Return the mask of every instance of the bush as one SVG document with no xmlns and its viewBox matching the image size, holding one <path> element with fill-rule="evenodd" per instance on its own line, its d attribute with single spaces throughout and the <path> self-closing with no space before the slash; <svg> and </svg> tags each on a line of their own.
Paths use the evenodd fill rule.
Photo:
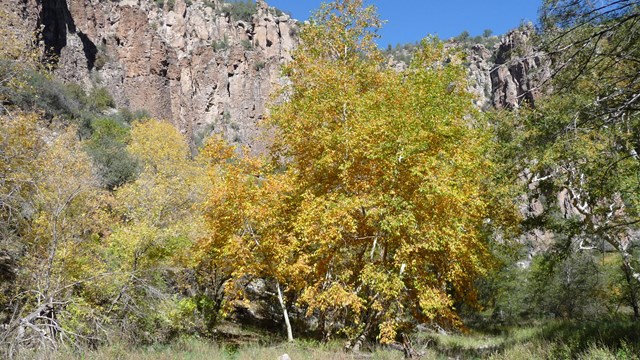
<svg viewBox="0 0 640 360">
<path fill-rule="evenodd" d="M 228 39 L 225 35 L 224 39 L 215 41 L 212 43 L 212 47 L 214 51 L 219 51 L 228 49 L 229 45 Z"/>
<path fill-rule="evenodd" d="M 252 40 L 245 39 L 241 41 L 241 43 L 243 47 L 246 51 L 249 51 L 253 49 L 253 45 L 251 41 Z"/>
<path fill-rule="evenodd" d="M 122 123 L 110 118 L 95 120 L 92 124 L 93 133 L 87 144 L 87 149 L 89 154 L 92 158 L 97 169 L 101 186 L 107 189 L 112 190 L 126 183 L 135 179 L 138 173 L 138 165 L 136 161 L 126 150 L 126 142 L 128 138 L 129 128 Z"/>
<path fill-rule="evenodd" d="M 254 68 L 257 71 L 259 71 L 265 68 L 266 64 L 264 61 L 259 61 L 255 63 Z"/>
<path fill-rule="evenodd" d="M 247 22 L 251 22 L 253 16 L 256 12 L 256 3 L 251 0 L 241 1 L 243 0 L 238 0 L 226 3 L 223 11 L 229 14 L 230 17 L 235 20 L 241 20 Z"/>
<path fill-rule="evenodd" d="M 145 110 L 140 110 L 132 111 L 127 108 L 121 108 L 114 118 L 121 123 L 129 124 L 128 125 L 132 124 L 135 120 L 148 119 L 152 116 Z"/>
<path fill-rule="evenodd" d="M 612 298 L 606 288 L 609 282 L 613 281 L 612 277 L 593 255 L 584 253 L 577 253 L 564 258 L 557 255 L 548 255 L 534 259 L 527 281 L 530 294 L 528 301 L 531 313 L 538 317 L 552 316 L 557 318 L 574 319 L 585 319 L 607 315 L 607 309 Z"/>
<path fill-rule="evenodd" d="M 108 52 L 108 49 L 106 43 L 102 42 L 101 41 L 96 48 L 97 52 L 96 51 L 96 56 L 94 64 L 95 69 L 97 70 L 101 70 L 106 64 L 110 59 Z"/>
<path fill-rule="evenodd" d="M 92 92 L 90 97 L 92 100 L 92 104 L 95 109 L 102 111 L 111 108 L 115 107 L 115 102 L 114 100 L 106 88 L 101 87 L 99 88 L 95 88 Z"/>
<path fill-rule="evenodd" d="M 215 125 L 213 124 L 209 124 L 199 131 L 194 135 L 194 143 L 196 147 L 200 148 L 205 144 L 205 140 L 209 137 L 214 130 Z"/>
<path fill-rule="evenodd" d="M 95 87 L 88 96 L 83 87 L 75 82 L 66 84 L 52 78 L 49 74 L 39 71 L 27 71 L 19 74 L 25 85 L 18 88 L 0 87 L 0 96 L 3 100 L 4 105 L 14 106 L 24 111 L 35 111 L 42 112 L 44 117 L 50 121 L 55 120 L 65 123 L 75 124 L 78 128 L 78 134 L 80 138 L 88 138 L 93 133 L 92 123 L 95 119 L 101 116 L 100 112 L 116 106 L 115 101 L 106 88 L 102 87 Z"/>
</svg>

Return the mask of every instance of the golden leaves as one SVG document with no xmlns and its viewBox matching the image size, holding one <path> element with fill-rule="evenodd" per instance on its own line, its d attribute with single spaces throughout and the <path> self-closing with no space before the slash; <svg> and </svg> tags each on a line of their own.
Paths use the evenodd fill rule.
<svg viewBox="0 0 640 360">
<path fill-rule="evenodd" d="M 483 238 L 482 223 L 489 216 L 487 178 L 493 169 L 486 159 L 488 135 L 464 119 L 475 114 L 469 94 L 464 91 L 465 73 L 439 43 L 425 41 L 413 65 L 403 74 L 383 68 L 371 41 L 378 22 L 371 8 L 362 8 L 362 1 L 344 1 L 327 4 L 303 32 L 303 44 L 288 67 L 291 83 L 290 100 L 276 107 L 266 121 L 275 131 L 270 163 L 232 155 L 234 151 L 215 140 L 205 151 L 211 162 L 209 174 L 215 189 L 209 196 L 208 225 L 212 235 L 202 244 L 234 270 L 234 277 L 256 276 L 278 280 L 307 312 L 322 315 L 329 324 L 338 320 L 345 325 L 344 332 L 351 334 L 377 326 L 381 342 L 393 341 L 399 317 L 412 316 L 418 320 L 445 319 L 448 324 L 458 323 L 453 300 L 473 301 L 473 281 L 483 270 L 490 257 Z"/>
<path fill-rule="evenodd" d="M 203 165 L 190 158 L 189 148 L 184 137 L 170 123 L 154 120 L 149 120 L 134 124 L 131 133 L 131 139 L 127 149 L 140 163 L 142 170 L 136 180 L 115 190 L 116 209 L 126 221 L 110 236 L 111 246 L 115 246 L 127 260 L 123 262 L 127 268 L 142 266 L 148 267 L 157 265 L 168 259 L 188 261 L 188 256 L 182 253 L 188 251 L 195 240 L 202 237 L 204 223 L 201 217 L 201 205 L 208 187 L 206 179 L 206 171 Z"/>
</svg>

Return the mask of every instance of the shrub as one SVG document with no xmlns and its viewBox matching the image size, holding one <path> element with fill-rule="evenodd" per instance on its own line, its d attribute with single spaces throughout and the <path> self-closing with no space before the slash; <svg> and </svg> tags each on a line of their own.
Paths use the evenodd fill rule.
<svg viewBox="0 0 640 360">
<path fill-rule="evenodd" d="M 223 114 L 223 117 L 224 123 L 229 123 L 231 119 L 231 113 L 227 110 L 225 110 Z"/>
<path fill-rule="evenodd" d="M 466 31 L 464 31 L 456 37 L 454 39 L 459 42 L 465 42 L 469 40 L 470 40 L 471 37 L 469 32 L 465 30 Z"/>
<path fill-rule="evenodd" d="M 115 107 L 115 102 L 114 100 L 106 88 L 101 87 L 99 88 L 94 88 L 91 94 L 92 103 L 93 107 L 97 110 L 104 110 Z"/>
<path fill-rule="evenodd" d="M 249 51 L 253 49 L 253 45 L 250 39 L 245 39 L 241 41 L 241 43 L 243 47 L 246 51 Z"/>
<path fill-rule="evenodd" d="M 196 147 L 200 148 L 205 144 L 205 140 L 209 137 L 214 130 L 215 125 L 213 124 L 209 124 L 196 133 L 195 132 L 193 140 Z"/>
<path fill-rule="evenodd" d="M 227 36 L 225 35 L 224 39 L 215 41 L 212 43 L 212 47 L 214 51 L 219 51 L 226 50 L 229 46 L 229 44 Z"/>
<path fill-rule="evenodd" d="M 122 123 L 110 118 L 105 118 L 96 120 L 92 124 L 93 133 L 87 144 L 87 149 L 89 154 L 92 158 L 97 169 L 99 177 L 102 187 L 112 190 L 136 178 L 138 171 L 138 166 L 136 161 L 126 150 L 126 143 L 129 133 L 129 128 Z"/>
<path fill-rule="evenodd" d="M 147 119 L 151 117 L 149 113 L 145 109 L 140 110 L 132 111 L 127 108 L 121 108 L 116 115 L 116 119 L 122 123 L 125 123 L 130 125 L 133 121 L 143 119 Z"/>
<path fill-rule="evenodd" d="M 54 80 L 47 74 L 36 71 L 29 71 L 22 74 L 21 75 L 26 85 L 19 88 L 5 88 L 2 96 L 6 98 L 2 102 L 16 107 L 24 111 L 37 111 L 42 112 L 44 117 L 49 120 L 56 118 L 63 121 L 70 120 L 77 123 L 81 128 L 84 121 L 79 121 L 90 116 L 90 110 L 88 106 L 88 98 L 82 88 L 76 84 L 72 84 L 66 85 L 58 81 Z"/>
<path fill-rule="evenodd" d="M 247 22 L 251 22 L 253 16 L 256 12 L 256 3 L 251 0 L 241 1 L 243 0 L 239 0 L 235 1 L 231 1 L 225 4 L 225 12 L 228 13 L 231 18 L 235 20 L 241 20 Z"/>
<path fill-rule="evenodd" d="M 264 61 L 259 61 L 254 65 L 254 69 L 257 71 L 259 71 L 265 68 L 266 64 Z"/>
<path fill-rule="evenodd" d="M 95 68 L 98 70 L 102 69 L 106 63 L 110 60 L 110 58 L 108 54 L 108 49 L 106 43 L 102 42 L 97 46 L 97 51 L 96 58 L 94 64 Z"/>
</svg>

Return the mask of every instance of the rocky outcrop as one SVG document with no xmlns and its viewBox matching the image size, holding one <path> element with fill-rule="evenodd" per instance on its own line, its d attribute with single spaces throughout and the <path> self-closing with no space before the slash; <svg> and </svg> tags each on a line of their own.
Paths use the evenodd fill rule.
<svg viewBox="0 0 640 360">
<path fill-rule="evenodd" d="M 481 109 L 495 108 L 500 109 L 513 109 L 519 107 L 524 101 L 533 105 L 546 92 L 550 90 L 547 80 L 551 78 L 551 62 L 549 58 L 535 48 L 533 38 L 535 29 L 531 26 L 525 26 L 513 30 L 504 35 L 496 46 L 490 50 L 481 44 L 473 45 L 466 50 L 467 64 L 469 71 L 469 90 L 474 96 L 474 104 Z"/>
<path fill-rule="evenodd" d="M 82 83 L 87 89 L 95 86 L 106 87 L 113 96 L 118 107 L 147 111 L 150 115 L 169 120 L 197 143 L 212 132 L 220 132 L 230 142 L 246 144 L 259 153 L 264 146 L 259 139 L 258 123 L 275 88 L 284 83 L 280 75 L 280 66 L 290 60 L 297 41 L 297 22 L 259 0 L 254 16 L 243 20 L 232 18 L 225 3 L 220 0 L 183 0 L 165 1 L 161 8 L 155 0 L 127 0 L 115 1 L 93 0 L 0 0 L 1 4 L 18 12 L 25 21 L 25 25 L 34 29 L 40 28 L 52 62 L 56 63 L 56 75 L 64 80 Z M 533 27 L 524 27 L 507 33 L 496 48 L 488 49 L 482 45 L 471 46 L 467 52 L 471 91 L 479 108 L 517 108 L 524 100 L 533 103 L 542 93 L 541 86 L 550 75 L 550 61 L 533 48 Z M 389 66 L 398 70 L 406 68 L 405 62 L 389 58 Z"/>
<path fill-rule="evenodd" d="M 281 83 L 280 66 L 291 59 L 291 51 L 296 45 L 297 22 L 269 6 L 263 1 L 258 2 L 256 12 L 250 19 L 235 19 L 230 16 L 226 4 L 218 0 L 185 0 L 165 1 L 162 9 L 154 0 L 127 0 L 115 1 L 93 0 L 0 0 L 1 5 L 17 9 L 28 25 L 42 28 L 43 39 L 56 66 L 56 75 L 63 80 L 81 83 L 87 88 L 95 86 L 106 87 L 113 96 L 118 107 L 147 111 L 152 116 L 169 120 L 186 134 L 197 140 L 212 132 L 220 132 L 231 142 L 247 144 L 259 152 L 262 145 L 257 140 L 257 123 L 264 113 L 266 104 L 273 89 Z"/>
<path fill-rule="evenodd" d="M 469 90 L 472 94 L 474 99 L 474 104 L 481 109 L 486 109 L 490 107 L 492 103 L 491 99 L 492 95 L 492 84 L 490 76 L 492 67 L 493 65 L 491 60 L 493 55 L 493 53 L 483 45 L 478 44 L 471 47 L 467 52 L 467 57 L 469 72 Z"/>
<path fill-rule="evenodd" d="M 534 47 L 532 39 L 534 32 L 533 26 L 527 26 L 511 31 L 504 36 L 495 52 L 495 64 L 490 73 L 492 92 L 492 105 L 497 109 L 506 108 L 512 109 L 519 107 L 524 101 L 534 105 L 536 100 L 542 95 L 545 83 L 551 76 L 551 62 L 549 58 L 537 51 Z"/>
</svg>

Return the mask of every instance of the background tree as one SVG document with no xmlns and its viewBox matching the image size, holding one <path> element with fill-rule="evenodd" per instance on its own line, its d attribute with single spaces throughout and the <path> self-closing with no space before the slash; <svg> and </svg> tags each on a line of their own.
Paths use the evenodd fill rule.
<svg viewBox="0 0 640 360">
<path fill-rule="evenodd" d="M 582 221 L 584 233 L 580 235 L 585 247 L 605 240 L 620 252 L 629 271 L 639 278 L 631 254 L 635 242 L 633 232 L 638 221 L 639 207 L 637 170 L 639 165 L 637 152 L 640 148 L 638 140 L 638 106 L 640 99 L 640 7 L 633 1 L 580 2 L 570 1 L 548 1 L 543 9 L 543 23 L 547 31 L 545 45 L 557 50 L 551 52 L 558 70 L 552 82 L 557 94 L 545 106 L 532 115 L 540 137 L 539 145 L 547 145 L 548 150 L 540 167 L 545 169 L 555 185 L 566 191 L 576 214 Z"/>
<path fill-rule="evenodd" d="M 18 271 L 14 279 L 11 295 L 11 307 L 13 314 L 2 334 L 10 354 L 27 344 L 36 344 L 43 349 L 56 347 L 59 342 L 78 343 L 90 340 L 95 328 L 80 332 L 67 319 L 87 316 L 85 325 L 90 327 L 98 321 L 85 306 L 83 296 L 95 290 L 90 279 L 101 276 L 101 267 L 98 234 L 104 230 L 108 217 L 100 191 L 96 186 L 90 161 L 81 144 L 75 137 L 76 130 L 72 128 L 65 130 L 58 137 L 51 139 L 51 133 L 37 128 L 37 116 L 20 116 L 9 121 L 21 120 L 24 125 L 18 125 L 24 132 L 10 132 L 4 136 L 12 147 L 10 153 L 34 146 L 41 147 L 39 151 L 22 153 L 25 158 L 12 159 L 13 164 L 18 166 L 10 171 L 11 190 L 21 192 L 19 201 L 11 211 L 18 211 L 21 217 L 13 234 L 20 251 Z M 27 166 L 19 166 L 16 160 L 29 161 Z M 28 187 L 15 187 L 20 182 Z"/>
<path fill-rule="evenodd" d="M 97 169 L 101 185 L 107 189 L 112 190 L 134 179 L 137 174 L 137 163 L 126 150 L 126 143 L 128 142 L 129 128 L 124 124 L 109 118 L 95 120 L 92 124 L 93 133 L 87 144 L 88 152 L 91 156 Z"/>
<path fill-rule="evenodd" d="M 280 284 L 294 284 L 299 288 L 303 286 L 296 267 L 290 261 L 296 254 L 295 243 L 285 235 L 292 225 L 286 222 L 292 206 L 288 193 L 293 186 L 284 174 L 276 174 L 270 166 L 261 159 L 251 158 L 248 151 L 240 151 L 225 144 L 223 140 L 213 136 L 208 142 L 203 152 L 204 157 L 210 162 L 209 178 L 213 186 L 206 205 L 208 234 L 197 246 L 199 257 L 199 271 L 205 271 L 203 279 L 209 278 L 214 289 L 225 290 L 227 307 L 233 305 L 235 300 L 245 300 L 244 290 L 249 282 L 256 279 L 266 279 L 274 284 L 287 330 L 288 340 L 294 340 L 287 308 Z M 216 291 L 213 295 L 216 310 L 222 306 L 222 292 Z"/>
<path fill-rule="evenodd" d="M 24 115 L 16 118 L 5 116 L 0 116 L 0 249 L 1 258 L 0 263 L 0 280 L 2 293 L 0 300 L 3 310 L 7 306 L 16 289 L 14 285 L 18 269 L 18 260 L 26 245 L 22 238 L 29 227 L 29 209 L 26 205 L 35 189 L 32 179 L 38 168 L 35 161 L 44 150 L 45 144 L 38 128 L 38 117 L 34 115 Z"/>
<path fill-rule="evenodd" d="M 529 191 L 544 203 L 545 211 L 532 218 L 525 224 L 555 232 L 557 254 L 560 260 L 549 263 L 556 267 L 547 272 L 551 277 L 549 283 L 561 272 L 567 272 L 570 267 L 578 268 L 585 264 L 583 251 L 603 257 L 616 250 L 620 255 L 622 272 L 625 280 L 616 286 L 624 285 L 630 307 L 639 316 L 637 301 L 634 297 L 638 275 L 635 250 L 637 246 L 638 200 L 638 121 L 640 38 L 640 9 L 635 1 L 550 1 L 545 2 L 541 12 L 541 46 L 553 60 L 554 74 L 549 84 L 555 91 L 531 108 L 509 115 L 498 131 L 499 141 L 507 144 L 503 161 L 511 165 L 513 179 L 520 178 Z M 598 269 L 591 277 L 609 270 Z M 609 265 L 619 263 L 608 259 Z M 613 299 L 617 296 L 610 293 L 608 298 Z"/>
<path fill-rule="evenodd" d="M 115 212 L 124 219 L 122 224 L 115 227 L 107 240 L 109 247 L 109 262 L 114 265 L 113 271 L 121 275 L 114 280 L 117 290 L 113 294 L 112 304 L 107 311 L 119 314 L 120 328 L 142 340 L 145 333 L 154 336 L 172 336 L 171 330 L 175 324 L 171 320 L 178 320 L 180 314 L 172 313 L 184 298 L 172 298 L 169 294 L 175 293 L 178 289 L 170 287 L 169 283 L 175 283 L 184 275 L 182 270 L 191 264 L 189 251 L 196 239 L 202 236 L 203 225 L 199 206 L 206 190 L 204 167 L 192 159 L 186 139 L 170 123 L 154 120 L 147 120 L 133 125 L 127 151 L 140 165 L 140 173 L 137 179 L 118 188 L 115 192 Z M 139 315 L 132 316 L 132 310 Z M 164 335 L 163 329 L 169 329 Z M 151 341 L 159 339 L 145 339 Z"/>
</svg>

